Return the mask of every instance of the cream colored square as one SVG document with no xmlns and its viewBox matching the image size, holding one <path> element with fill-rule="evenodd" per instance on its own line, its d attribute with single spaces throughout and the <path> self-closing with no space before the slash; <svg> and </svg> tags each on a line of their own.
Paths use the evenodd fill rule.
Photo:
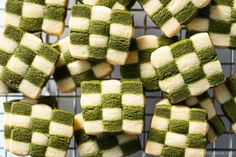
<svg viewBox="0 0 236 157">
<path fill-rule="evenodd" d="M 182 106 L 173 106 L 171 109 L 171 119 L 182 120 L 186 120 L 187 122 L 190 118 L 190 109 L 188 107 Z"/>
<path fill-rule="evenodd" d="M 168 127 L 170 120 L 168 119 L 156 116 L 153 116 L 152 123 L 151 122 L 151 127 L 157 129 L 157 130 L 166 131 L 168 130 Z"/>
<path fill-rule="evenodd" d="M 71 75 L 73 76 L 74 75 L 80 74 L 87 71 L 91 69 L 91 66 L 89 62 L 87 61 L 78 60 L 73 62 L 72 62 L 67 65 L 68 69 L 69 70 Z"/>
<path fill-rule="evenodd" d="M 110 93 L 115 94 L 120 94 L 121 92 L 121 82 L 117 80 L 104 80 L 106 81 L 102 81 L 101 84 L 102 90 L 102 94 L 112 94 Z"/>
<path fill-rule="evenodd" d="M 158 68 L 172 62 L 173 60 L 174 62 L 174 59 L 170 49 L 168 46 L 164 46 L 154 51 L 151 55 L 151 62 L 154 67 Z"/>
<path fill-rule="evenodd" d="M 195 122 L 193 121 L 189 123 L 189 134 L 197 134 L 206 135 L 208 131 L 209 128 L 207 122 Z"/>
<path fill-rule="evenodd" d="M 180 148 L 187 148 L 187 136 L 185 135 L 175 133 L 167 132 L 165 140 L 165 144 L 169 146 Z"/>
<path fill-rule="evenodd" d="M 184 86 L 185 84 L 184 80 L 181 74 L 177 74 L 177 75 L 171 77 L 164 80 L 159 81 L 159 85 L 162 91 L 169 93 L 175 90 Z"/>
<path fill-rule="evenodd" d="M 55 68 L 55 67 L 54 63 L 53 63 L 49 61 L 45 58 L 41 56 L 36 56 L 33 61 L 32 64 L 33 67 L 46 74 L 47 75 L 48 75 L 52 74 Z"/>
<path fill-rule="evenodd" d="M 81 107 L 92 106 L 100 106 L 101 104 L 101 94 L 82 94 L 81 97 L 80 104 L 81 102 Z"/>
</svg>

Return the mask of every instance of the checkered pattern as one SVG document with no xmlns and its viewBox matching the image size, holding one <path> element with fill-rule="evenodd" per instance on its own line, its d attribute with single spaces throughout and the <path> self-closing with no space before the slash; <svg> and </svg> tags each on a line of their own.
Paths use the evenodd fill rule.
<svg viewBox="0 0 236 157">
<path fill-rule="evenodd" d="M 33 156 L 38 156 L 39 154 L 43 156 L 54 157 L 54 156 L 61 157 L 66 156 L 66 151 L 69 144 L 70 140 L 73 135 L 73 114 L 62 110 L 54 109 L 47 105 L 42 104 L 32 105 L 28 103 L 15 101 L 5 103 L 5 126 L 6 132 L 5 141 L 5 145 L 11 153 L 22 156 L 30 155 Z"/>
<path fill-rule="evenodd" d="M 236 24 L 235 22 L 236 16 L 235 12 L 236 8 L 236 0 L 218 1 L 212 0 L 212 4 L 205 8 L 199 11 L 198 16 L 191 22 L 187 25 L 188 31 L 187 33 L 190 35 L 195 33 L 198 32 L 209 32 L 209 35 L 213 44 L 214 45 L 220 47 L 236 47 Z"/>
<path fill-rule="evenodd" d="M 113 66 L 107 62 L 93 63 L 86 61 L 74 59 L 71 55 L 69 51 L 69 47 L 70 41 L 69 37 L 66 38 L 61 40 L 57 43 L 52 46 L 57 49 L 61 54 L 56 66 L 56 69 L 54 74 L 54 78 L 56 81 L 58 87 L 61 92 L 70 92 L 74 91 L 77 87 L 79 87 L 81 82 L 84 81 L 94 80 L 99 79 L 105 78 L 106 76 L 110 75 L 113 70 Z"/>
<path fill-rule="evenodd" d="M 164 36 L 145 35 L 140 37 L 136 39 L 134 39 L 131 45 L 129 56 L 127 60 L 126 61 L 125 65 L 121 66 L 120 70 L 122 78 L 126 80 L 141 80 L 146 91 L 154 91 L 159 90 L 159 87 L 158 82 L 159 78 L 155 70 L 150 61 L 151 53 L 159 47 L 169 45 L 175 41 L 177 37 L 174 37 L 170 39 Z"/>
<path fill-rule="evenodd" d="M 132 136 L 121 134 L 123 135 L 111 136 L 99 136 L 99 137 L 87 135 L 84 130 L 82 114 L 79 114 L 75 116 L 74 123 L 74 132 L 75 140 L 77 144 L 77 148 L 80 155 L 82 157 L 100 156 L 107 157 L 121 157 L 128 156 L 140 150 L 140 143 L 137 136 Z"/>
<path fill-rule="evenodd" d="M 148 140 L 145 151 L 146 153 L 158 156 L 162 155 L 165 157 L 169 156 L 180 157 L 205 157 L 207 144 L 206 135 L 208 131 L 208 125 L 206 120 L 207 118 L 207 112 L 204 110 L 195 108 L 191 109 L 185 106 L 172 106 L 164 100 L 156 105 L 155 112 L 152 121 L 149 135 Z"/>
<path fill-rule="evenodd" d="M 171 45 L 162 47 L 153 52 L 151 56 L 151 63 L 156 69 L 159 75 L 159 83 L 160 89 L 166 93 L 170 101 L 174 104 L 182 101 L 192 96 L 197 96 L 202 94 L 207 91 L 211 87 L 215 87 L 224 82 L 225 78 L 222 69 L 221 64 L 217 58 L 217 55 L 213 46 L 207 33 L 199 33 L 187 39 L 182 40 Z"/>
<path fill-rule="evenodd" d="M 236 75 L 233 75 L 227 78 L 225 83 L 215 88 L 214 89 L 214 96 L 219 103 L 220 103 L 225 114 L 230 121 L 232 125 L 232 130 L 236 133 L 236 97 Z"/>
<path fill-rule="evenodd" d="M 0 59 L 2 63 L 1 70 L 1 80 L 5 85 L 14 90 L 20 91 L 26 96 L 30 98 L 34 98 L 38 97 L 42 89 L 48 80 L 50 76 L 54 71 L 56 62 L 59 57 L 59 53 L 54 49 L 50 46 L 42 43 L 41 39 L 37 37 L 32 34 L 24 32 L 20 30 L 13 26 L 8 25 L 3 33 L 0 37 L 1 44 L 0 48 L 0 52 L 4 57 Z"/>
<path fill-rule="evenodd" d="M 158 25 L 167 37 L 172 37 L 177 34 L 180 30 L 181 29 L 181 25 L 189 23 L 195 16 L 197 13 L 198 9 L 202 8 L 208 5 L 210 1 L 211 0 L 181 0 L 183 1 L 175 0 L 138 0 L 138 1 L 142 6 L 147 13 L 154 22 L 157 26 Z"/>
<path fill-rule="evenodd" d="M 119 10 L 112 10 L 106 7 L 102 6 L 76 5 L 75 4 L 72 8 L 71 18 L 70 19 L 69 26 L 71 31 L 70 36 L 70 52 L 73 57 L 79 59 L 88 59 L 93 61 L 97 61 L 106 60 L 110 63 L 116 65 L 123 65 L 128 57 L 128 53 L 132 37 L 134 33 L 133 24 L 133 16 L 130 12 Z"/>
<path fill-rule="evenodd" d="M 30 32 L 35 32 L 40 31 L 42 30 L 48 34 L 52 35 L 56 35 L 58 36 L 62 34 L 64 30 L 64 22 L 66 10 L 65 9 L 67 5 L 67 0 L 6 0 L 5 8 L 5 12 L 4 23 L 5 26 L 9 24 L 14 26 L 19 27 L 24 30 Z"/>
<path fill-rule="evenodd" d="M 215 106 L 209 96 L 207 92 L 197 97 L 192 97 L 188 98 L 185 102 L 188 106 L 196 108 L 200 108 L 205 109 L 208 113 L 208 122 L 209 126 L 208 137 L 208 142 L 210 143 L 214 142 L 217 138 L 217 137 L 221 136 L 224 132 L 225 131 L 225 127 L 223 122 L 219 116 L 217 115 L 216 111 Z"/>
<path fill-rule="evenodd" d="M 145 98 L 143 94 L 143 90 L 142 83 L 138 81 L 123 81 L 121 82 L 117 80 L 108 80 L 104 81 L 85 81 L 81 83 L 81 103 L 84 122 L 84 127 L 87 134 L 92 135 L 96 135 L 105 133 L 110 134 L 118 133 L 125 132 L 123 133 L 134 135 L 141 134 L 142 132 L 144 122 L 143 121 L 145 101 Z"/>
<path fill-rule="evenodd" d="M 108 7 L 112 9 L 124 10 L 129 9 L 132 7 L 135 2 L 135 0 L 80 0 L 81 3 L 89 5 L 99 5 Z"/>
</svg>

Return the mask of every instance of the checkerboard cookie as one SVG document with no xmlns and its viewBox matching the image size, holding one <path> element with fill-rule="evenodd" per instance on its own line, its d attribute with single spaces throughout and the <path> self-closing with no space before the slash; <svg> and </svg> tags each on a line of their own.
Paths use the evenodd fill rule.
<svg viewBox="0 0 236 157">
<path fill-rule="evenodd" d="M 152 121 L 148 139 L 147 144 L 145 150 L 146 153 L 151 154 L 157 156 L 170 157 L 205 157 L 207 144 L 206 135 L 208 131 L 207 116 L 207 112 L 204 110 L 195 108 L 191 108 L 184 106 L 172 106 L 165 101 L 159 102 L 156 106 L 154 114 Z"/>
<path fill-rule="evenodd" d="M 20 91 L 26 96 L 33 99 L 39 96 L 43 87 L 47 82 L 50 76 L 54 72 L 55 64 L 59 57 L 59 54 L 56 49 L 53 48 L 47 44 L 42 43 L 41 39 L 32 34 L 23 31 L 13 26 L 8 25 L 5 30 L 0 36 L 0 43 L 1 41 L 0 49 L 1 59 L 0 74 L 0 78 L 2 82 L 8 87 L 14 90 Z"/>
<path fill-rule="evenodd" d="M 195 16 L 197 13 L 198 9 L 202 8 L 208 5 L 210 1 L 211 0 L 181 0 L 183 1 L 175 0 L 138 0 L 138 1 L 153 21 L 156 25 L 158 25 L 167 37 L 172 37 L 176 35 L 180 30 L 181 29 L 181 25 L 189 23 Z"/>
<path fill-rule="evenodd" d="M 127 134 L 133 135 L 137 135 L 142 133 L 143 125 L 144 108 L 145 104 L 145 98 L 143 94 L 143 87 L 141 81 L 128 81 L 108 80 L 103 81 L 85 81 L 81 83 L 81 101 L 82 111 L 84 122 L 84 128 L 86 133 L 90 135 L 109 134 L 115 134 L 123 132 Z"/>
<path fill-rule="evenodd" d="M 236 1 L 234 0 L 220 1 L 212 0 L 212 2 L 209 6 L 205 8 L 200 10 L 197 17 L 191 22 L 187 25 L 188 32 L 187 30 L 188 35 L 190 35 L 199 32 L 208 32 L 214 46 L 221 47 L 236 47 L 236 17 L 235 13 L 236 5 Z"/>
<path fill-rule="evenodd" d="M 87 135 L 85 132 L 83 122 L 82 114 L 78 114 L 75 116 L 74 123 L 74 132 L 75 140 L 77 144 L 77 148 L 80 155 L 82 157 L 100 156 L 107 157 L 119 157 L 128 156 L 140 150 L 140 143 L 137 136 L 132 136 L 121 134 L 122 135 L 110 136 L 95 136 Z"/>
<path fill-rule="evenodd" d="M 236 114 L 235 116 L 236 110 L 236 98 L 235 100 L 236 94 L 236 75 L 233 75 L 227 78 L 225 83 L 215 88 L 214 89 L 214 96 L 219 103 L 220 103 L 223 110 L 225 114 L 230 121 L 232 126 L 232 130 L 236 133 Z"/>
<path fill-rule="evenodd" d="M 99 63 L 95 63 L 83 60 L 79 60 L 72 57 L 69 50 L 69 48 L 70 40 L 68 36 L 67 38 L 61 40 L 57 43 L 52 46 L 57 49 L 61 54 L 59 59 L 56 65 L 55 73 L 54 74 L 54 78 L 56 81 L 58 87 L 61 92 L 69 92 L 73 91 L 78 87 L 79 87 L 81 82 L 84 81 L 94 80 L 104 78 L 109 75 L 110 75 L 113 70 L 113 66 L 105 61 Z"/>
<path fill-rule="evenodd" d="M 108 7 L 112 9 L 125 10 L 131 8 L 135 2 L 135 0 L 80 0 L 81 3 L 91 5 L 99 5 Z"/>
<path fill-rule="evenodd" d="M 159 87 L 158 82 L 159 78 L 155 70 L 150 61 L 151 53 L 161 46 L 165 46 L 169 45 L 178 39 L 176 38 L 178 37 L 174 37 L 170 39 L 164 36 L 145 35 L 143 36 L 136 38 L 138 39 L 133 39 L 130 49 L 129 55 L 127 60 L 126 61 L 125 65 L 121 66 L 120 70 L 122 78 L 122 79 L 129 80 L 140 80 L 143 82 L 143 86 L 145 90 L 150 91 L 154 91 L 159 90 Z"/>
<path fill-rule="evenodd" d="M 106 60 L 110 63 L 116 65 L 124 65 L 127 58 L 132 37 L 134 33 L 133 22 L 133 14 L 127 11 L 117 10 L 112 10 L 109 8 L 102 6 L 78 5 L 74 5 L 72 8 L 71 19 L 70 17 L 69 27 L 71 32 L 70 35 L 70 52 L 73 57 L 78 59 L 87 60 L 97 61 Z"/>
<path fill-rule="evenodd" d="M 205 109 L 208 113 L 208 118 L 209 130 L 207 136 L 208 142 L 211 143 L 213 142 L 220 136 L 225 132 L 225 127 L 223 122 L 221 118 L 217 115 L 215 106 L 212 101 L 210 97 L 207 92 L 199 96 L 195 97 L 191 97 L 186 100 L 185 103 L 189 106 L 193 108 L 200 108 Z"/>
<path fill-rule="evenodd" d="M 67 148 L 73 135 L 73 114 L 59 109 L 54 109 L 47 105 L 42 104 L 38 104 L 34 105 L 28 103 L 17 101 L 13 101 L 5 104 L 5 116 L 7 116 L 5 122 L 6 133 L 5 139 L 8 138 L 5 146 L 8 147 L 10 152 L 17 155 L 23 156 L 30 155 L 32 156 L 65 157 Z"/>
<path fill-rule="evenodd" d="M 5 26 L 9 25 L 9 24 L 14 26 L 19 27 L 24 30 L 30 32 L 34 32 L 43 31 L 47 33 L 47 34 L 54 35 L 58 36 L 62 34 L 64 30 L 64 21 L 66 12 L 67 0 L 6 0 L 5 9 L 4 24 Z"/>
<path fill-rule="evenodd" d="M 190 39 L 185 39 L 177 42 L 169 46 L 165 46 L 158 49 L 153 52 L 151 56 L 151 62 L 157 71 L 159 75 L 159 85 L 161 90 L 166 93 L 171 103 L 175 104 L 184 100 L 192 96 L 198 96 L 202 94 L 207 91 L 211 87 L 215 87 L 226 81 L 222 69 L 221 64 L 217 57 L 215 50 L 207 33 L 200 33 L 190 37 Z"/>
</svg>

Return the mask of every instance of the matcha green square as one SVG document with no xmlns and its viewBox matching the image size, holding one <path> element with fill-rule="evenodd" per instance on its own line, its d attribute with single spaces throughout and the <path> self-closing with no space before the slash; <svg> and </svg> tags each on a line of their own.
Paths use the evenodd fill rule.
<svg viewBox="0 0 236 157">
<path fill-rule="evenodd" d="M 3 33 L 6 37 L 17 42 L 17 43 L 21 43 L 20 42 L 24 34 L 24 31 L 14 26 L 8 25 L 5 29 Z"/>
<path fill-rule="evenodd" d="M 132 141 L 125 143 L 121 145 L 120 146 L 121 149 L 124 156 L 128 156 L 142 149 L 140 147 L 140 142 L 137 140 L 132 140 Z"/>
<path fill-rule="evenodd" d="M 133 79 L 140 78 L 140 74 L 139 65 L 137 64 L 131 64 L 129 65 L 124 65 L 120 67 L 120 71 L 122 78 L 127 79 Z"/>
<path fill-rule="evenodd" d="M 29 2 L 37 4 L 45 5 L 45 0 L 24 0 L 24 2 Z"/>
<path fill-rule="evenodd" d="M 101 150 L 109 149 L 114 147 L 118 145 L 118 142 L 115 136 L 100 136 L 102 137 L 97 137 L 97 142 L 100 149 Z"/>
<path fill-rule="evenodd" d="M 166 143 L 165 142 L 166 132 L 164 131 L 159 130 L 152 128 L 151 127 L 149 134 L 148 140 L 151 141 L 156 142 L 162 144 Z"/>
<path fill-rule="evenodd" d="M 171 106 L 169 105 L 156 105 L 155 110 L 155 114 L 154 112 L 155 116 L 166 118 L 169 119 L 170 118 L 171 110 Z"/>
<path fill-rule="evenodd" d="M 213 60 L 216 60 L 217 58 L 217 57 L 214 47 L 209 47 L 207 48 L 197 52 L 196 53 L 200 61 L 201 65 L 203 65 Z"/>
<path fill-rule="evenodd" d="M 159 82 L 158 84 L 159 80 L 159 77 L 157 76 L 153 76 L 155 77 L 147 78 L 141 78 L 141 80 L 143 83 L 144 89 L 147 91 L 155 91 L 159 90 Z"/>
<path fill-rule="evenodd" d="M 0 50 L 0 65 L 5 66 L 7 63 L 11 56 L 12 55 L 4 52 L 5 51 Z"/>
<path fill-rule="evenodd" d="M 102 21 L 91 21 L 90 23 L 89 34 L 95 34 L 100 35 L 109 36 L 109 27 L 110 27 L 109 23 Z"/>
<path fill-rule="evenodd" d="M 200 148 L 205 149 L 207 145 L 207 141 L 205 136 L 203 135 L 196 135 L 190 134 L 188 135 L 187 136 L 187 144 L 189 148 Z"/>
<path fill-rule="evenodd" d="M 29 155 L 33 156 L 34 157 L 44 157 L 46 152 L 47 146 L 44 146 L 35 144 L 31 144 L 30 147 Z"/>
<path fill-rule="evenodd" d="M 231 100 L 222 105 L 222 108 L 224 112 L 232 123 L 235 123 L 236 121 L 236 113 L 235 115 L 236 111 L 236 105 L 233 99 L 231 99 Z"/>
<path fill-rule="evenodd" d="M 88 94 L 97 93 L 101 93 L 101 81 L 85 81 L 81 83 L 81 94 Z"/>
<path fill-rule="evenodd" d="M 32 50 L 24 46 L 20 45 L 15 49 L 14 55 L 18 58 L 23 62 L 27 64 L 28 65 L 30 65 L 31 64 L 33 60 L 36 55 L 36 54 L 37 53 Z"/>
<path fill-rule="evenodd" d="M 139 94 L 143 94 L 143 89 L 142 82 L 138 81 L 122 81 L 122 86 L 121 84 L 122 88 L 121 89 L 123 94 L 126 93 Z"/>
<path fill-rule="evenodd" d="M 76 33 L 74 32 L 70 34 L 70 40 L 71 44 L 80 45 L 89 45 L 89 34 L 87 33 L 81 33 L 83 32 Z"/>
<path fill-rule="evenodd" d="M 210 5 L 206 6 L 206 7 L 199 10 L 198 11 L 197 17 L 208 18 L 209 18 L 210 12 Z"/>
<path fill-rule="evenodd" d="M 190 112 L 190 120 L 193 121 L 206 121 L 207 117 L 207 112 L 205 110 L 196 108 L 192 108 Z"/>
<path fill-rule="evenodd" d="M 170 48 L 174 58 L 176 58 L 186 54 L 195 52 L 195 49 L 194 49 L 192 41 L 189 39 L 183 39 L 185 40 L 181 40 L 175 43 L 170 45 Z"/>
<path fill-rule="evenodd" d="M 220 73 L 218 73 L 214 75 L 210 76 L 207 77 L 209 83 L 211 87 L 215 87 L 223 83 L 224 83 L 225 79 L 224 73 L 222 72 Z"/>
<path fill-rule="evenodd" d="M 41 29 L 43 21 L 43 19 L 41 18 L 31 18 L 23 17 L 21 18 L 20 27 L 21 29 L 26 30 L 30 32 L 42 31 L 41 30 L 43 29 Z"/>
<path fill-rule="evenodd" d="M 64 62 L 67 64 L 77 61 L 77 59 L 73 58 L 70 53 L 69 51 L 60 55 L 63 55 Z"/>
<path fill-rule="evenodd" d="M 108 47 L 112 49 L 118 50 L 123 52 L 128 53 L 129 48 L 131 41 L 131 40 L 126 38 L 115 36 L 110 36 L 109 43 L 108 42 Z"/>
<path fill-rule="evenodd" d="M 189 96 L 190 98 L 191 94 L 189 90 L 188 89 L 187 85 L 185 85 L 169 93 L 168 94 L 167 96 L 172 104 L 176 104 L 176 103 L 186 100 Z"/>
<path fill-rule="evenodd" d="M 104 131 L 106 135 L 106 131 L 107 132 L 110 134 L 115 133 L 113 134 L 121 133 L 122 131 L 122 120 L 118 120 L 114 121 L 103 121 Z"/>
<path fill-rule="evenodd" d="M 73 126 L 73 121 L 74 117 L 72 113 L 66 111 L 55 109 L 53 111 L 52 118 L 51 120 L 58 123 L 64 124 L 69 126 Z"/>
<path fill-rule="evenodd" d="M 71 16 L 76 17 L 82 17 L 90 19 L 91 15 L 91 6 L 87 5 L 73 5 L 72 8 Z"/>
<path fill-rule="evenodd" d="M 85 143 L 92 140 L 96 140 L 96 136 L 90 136 L 85 133 L 84 129 L 78 129 L 80 130 L 75 130 L 74 133 L 75 141 L 77 144 L 78 145 Z"/>
<path fill-rule="evenodd" d="M 12 100 L 10 101 L 4 102 L 3 105 L 4 109 L 4 113 L 11 113 L 11 108 L 13 103 L 15 102 L 19 102 L 21 100 Z"/>
<path fill-rule="evenodd" d="M 82 114 L 83 112 L 83 117 L 84 121 L 91 121 L 102 120 L 102 111 L 101 106 L 85 106 L 87 107 L 83 107 Z"/>
<path fill-rule="evenodd" d="M 13 127 L 6 125 L 4 127 L 4 138 L 9 139 L 11 138 L 11 134 Z"/>
<path fill-rule="evenodd" d="M 139 50 L 139 56 L 140 64 L 141 64 L 145 63 L 150 62 L 151 55 L 154 50 L 155 52 L 155 49 L 147 49 L 145 50 Z"/>
<path fill-rule="evenodd" d="M 60 55 L 60 53 L 58 51 L 47 44 L 43 44 L 40 48 L 37 55 L 44 57 L 44 58 L 52 63 L 56 63 L 56 62 L 58 59 Z"/>
<path fill-rule="evenodd" d="M 112 10 L 111 17 L 111 23 L 114 23 L 128 25 L 132 25 L 133 23 L 133 14 L 129 12 L 121 10 Z"/>
<path fill-rule="evenodd" d="M 224 5 L 231 6 L 232 8 L 233 4 L 232 0 L 215 0 L 211 3 L 214 5 Z"/>
<path fill-rule="evenodd" d="M 30 127 L 31 128 L 33 132 L 39 132 L 44 134 L 48 134 L 49 132 L 49 126 L 50 122 L 49 120 L 45 120 L 36 118 L 32 118 L 31 120 Z"/>
<path fill-rule="evenodd" d="M 49 5 L 47 5 L 44 9 L 44 19 L 48 19 L 58 21 L 64 21 L 64 20 L 66 13 L 65 9 L 64 7 Z"/>
<path fill-rule="evenodd" d="M 223 122 L 220 118 L 221 117 L 215 116 L 214 117 L 208 120 L 208 121 L 210 125 L 213 129 L 216 135 L 219 136 L 225 132 L 225 126 Z"/>
<path fill-rule="evenodd" d="M 142 6 L 146 4 L 146 3 L 150 1 L 151 0 L 137 0 Z"/>
<path fill-rule="evenodd" d="M 66 137 L 58 136 L 50 136 L 48 144 L 48 146 L 54 148 L 64 151 L 66 151 L 70 142 L 70 139 Z"/>
<path fill-rule="evenodd" d="M 164 157 L 184 157 L 185 151 L 185 149 L 183 148 L 178 148 L 165 145 L 163 149 L 162 154 Z"/>
<path fill-rule="evenodd" d="M 31 141 L 31 129 L 25 128 L 14 128 L 12 131 L 11 136 L 12 140 L 21 142 L 30 143 Z"/>
<path fill-rule="evenodd" d="M 55 69 L 55 71 L 53 75 L 54 79 L 57 81 L 58 81 L 71 77 L 71 75 L 67 67 L 68 66 L 62 66 L 60 67 Z"/>
<path fill-rule="evenodd" d="M 157 69 L 157 70 L 159 77 L 160 80 L 166 80 L 164 79 L 169 78 L 176 75 L 180 73 L 177 66 L 175 62 L 173 62 L 175 61 L 171 62 L 162 66 Z"/>
<path fill-rule="evenodd" d="M 224 34 L 229 34 L 231 30 L 231 22 L 216 20 L 210 19 L 209 23 L 210 21 L 209 26 L 210 26 L 209 29 L 210 32 L 214 32 Z"/>
<path fill-rule="evenodd" d="M 227 87 L 230 91 L 233 96 L 235 97 L 236 95 L 236 75 L 231 75 L 233 76 L 228 77 L 226 82 L 225 82 L 227 86 Z"/>
<path fill-rule="evenodd" d="M 140 106 L 123 106 L 122 111 L 122 118 L 126 120 L 143 120 L 144 114 L 144 107 Z"/>
<path fill-rule="evenodd" d="M 12 105 L 11 109 L 11 113 L 14 114 L 19 115 L 30 116 L 31 114 L 32 109 L 32 105 L 27 103 L 21 102 L 14 102 Z"/>
<path fill-rule="evenodd" d="M 49 76 L 48 76 L 42 72 L 37 69 L 33 67 L 30 67 L 24 77 L 24 79 L 28 81 L 36 86 L 40 88 L 44 86 L 47 82 L 49 78 Z"/>
<path fill-rule="evenodd" d="M 163 7 L 158 11 L 158 12 L 153 15 L 152 19 L 154 22 L 155 23 L 160 27 L 162 27 L 169 19 L 173 17 L 172 13 L 167 10 L 167 8 Z"/>
<path fill-rule="evenodd" d="M 106 6 L 107 7 L 112 8 L 113 6 L 116 2 L 116 0 L 99 0 L 96 5 Z"/>
<path fill-rule="evenodd" d="M 22 12 L 23 0 L 7 0 L 5 6 L 5 11 L 8 13 L 10 13 L 20 16 L 22 15 Z"/>
<path fill-rule="evenodd" d="M 230 47 L 233 47 L 231 48 L 236 47 L 236 36 L 235 35 L 231 35 L 230 38 Z"/>
<path fill-rule="evenodd" d="M 94 61 L 98 62 L 98 61 L 100 62 L 106 59 L 107 49 L 107 48 L 92 47 L 89 47 L 89 59 L 90 61 Z"/>
<path fill-rule="evenodd" d="M 160 0 L 163 5 L 164 6 L 165 6 L 172 0 Z"/>
<path fill-rule="evenodd" d="M 101 101 L 102 107 L 103 108 L 122 108 L 121 99 L 121 94 L 103 94 L 102 97 Z"/>
<path fill-rule="evenodd" d="M 201 95 L 196 97 L 199 102 L 206 100 L 206 99 L 210 99 L 210 97 L 208 93 L 209 92 L 206 92 L 202 94 Z"/>
<path fill-rule="evenodd" d="M 87 70 L 89 71 L 86 71 L 80 74 L 74 75 L 72 77 L 77 87 L 80 87 L 81 83 L 81 82 L 86 81 L 94 80 L 97 79 L 92 70 Z"/>
<path fill-rule="evenodd" d="M 195 67 L 181 73 L 186 84 L 194 83 L 195 82 L 199 80 L 200 80 L 205 77 L 205 74 L 201 66 L 196 66 L 198 67 Z"/>
<path fill-rule="evenodd" d="M 172 120 L 169 122 L 168 129 L 170 131 L 176 133 L 183 134 L 187 134 L 188 132 L 189 127 L 189 123 L 188 121 L 180 120 Z"/>
<path fill-rule="evenodd" d="M 18 90 L 18 88 L 23 78 L 19 75 L 18 75 L 11 71 L 7 68 L 5 67 L 3 70 L 2 74 L 1 79 L 8 87 L 13 89 L 14 90 Z"/>
</svg>

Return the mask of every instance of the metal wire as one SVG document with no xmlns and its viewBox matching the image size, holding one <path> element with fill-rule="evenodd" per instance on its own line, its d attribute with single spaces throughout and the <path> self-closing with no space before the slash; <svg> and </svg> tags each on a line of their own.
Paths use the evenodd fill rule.
<svg viewBox="0 0 236 157">
<path fill-rule="evenodd" d="M 219 116 L 222 118 L 226 126 L 227 131 L 217 141 L 212 144 L 208 145 L 207 153 L 207 157 L 236 157 L 236 138 L 231 130 L 229 122 L 224 115 L 221 109 L 215 100 L 213 99 L 216 105 Z M 70 111 L 76 114 L 81 111 L 80 104 L 80 92 L 79 88 L 76 92 L 64 94 L 59 92 L 53 79 L 51 78 L 46 86 L 43 91 L 43 95 L 49 95 L 54 96 L 58 99 L 59 107 Z M 155 26 L 147 16 L 139 5 L 135 3 L 135 6 L 130 10 L 134 13 L 134 17 L 136 32 L 136 37 L 141 35 L 150 34 L 160 35 L 161 33 L 159 29 Z M 153 114 L 155 103 L 163 98 L 163 94 L 160 92 L 147 92 L 145 93 L 147 100 L 147 106 L 145 112 L 145 121 L 143 134 L 140 137 L 141 145 L 144 150 L 146 142 L 151 119 Z M 236 59 L 236 55 L 234 50 L 224 49 L 217 49 L 218 56 L 221 61 L 226 76 L 228 76 L 235 73 Z M 72 4 L 80 3 L 76 0 L 69 0 L 69 3 L 67 11 L 66 25 L 65 32 L 62 36 L 58 37 L 54 37 L 43 34 L 43 38 L 44 42 L 51 43 L 55 42 L 63 38 L 69 34 L 68 23 Z M 68 150 L 67 157 L 79 157 L 74 140 L 73 138 Z M 9 94 L 7 95 L 0 95 L 0 103 L 4 102 L 9 100 L 22 98 L 22 94 Z M 3 145 L 0 145 L 0 157 L 12 157 L 13 155 L 3 150 Z M 119 67 L 115 67 L 115 70 L 109 78 L 118 79 L 120 78 Z M 141 151 L 131 156 L 134 157 L 149 157 L 150 155 L 145 154 L 143 151 Z M 4 2 L 0 1 L 0 15 L 2 15 L 4 11 Z M 182 29 L 180 33 L 178 34 L 181 39 L 185 37 L 185 29 Z M 3 110 L 0 106 L 0 124 L 2 124 L 3 114 Z M 3 125 L 0 128 L 0 139 L 3 139 Z M 0 30 L 3 30 L 3 26 L 0 24 Z M 212 96 L 212 92 L 210 91 L 210 92 Z"/>
</svg>

